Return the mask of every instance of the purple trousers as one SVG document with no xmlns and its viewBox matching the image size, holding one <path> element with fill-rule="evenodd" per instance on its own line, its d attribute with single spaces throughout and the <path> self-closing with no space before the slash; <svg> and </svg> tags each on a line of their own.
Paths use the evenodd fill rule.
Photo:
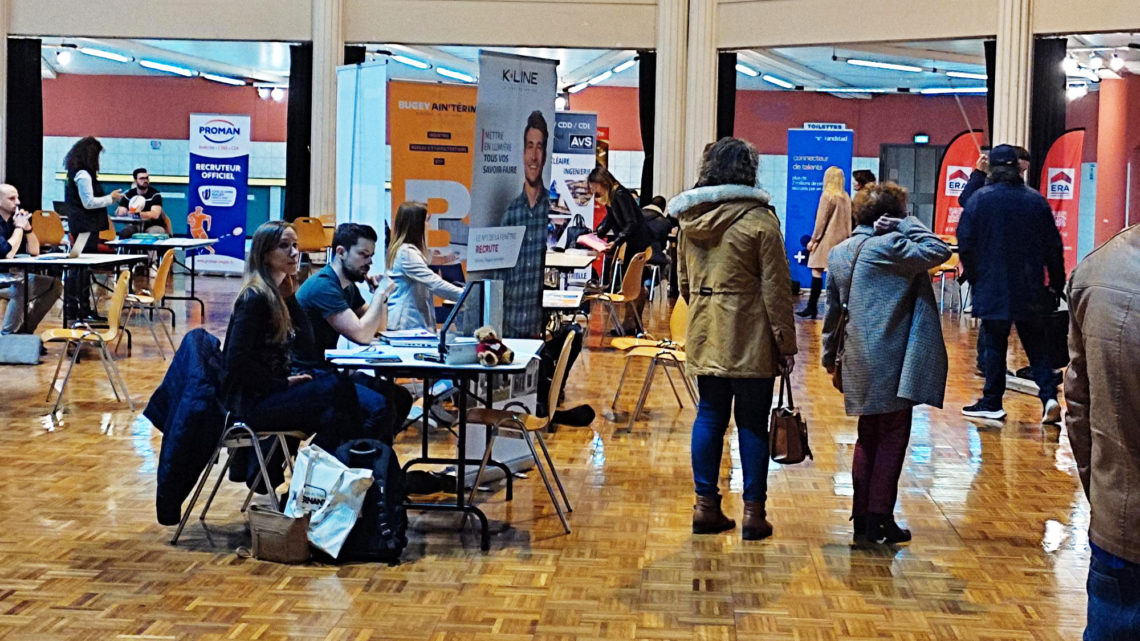
<svg viewBox="0 0 1140 641">
<path fill-rule="evenodd" d="M 859 517 L 871 514 L 889 515 L 893 514 L 898 492 L 898 481 L 902 470 L 909 441 L 912 418 L 912 408 L 884 414 L 860 416 L 858 422 L 858 438 L 855 446 L 852 473 L 854 495 L 853 500 L 853 515 Z"/>
</svg>

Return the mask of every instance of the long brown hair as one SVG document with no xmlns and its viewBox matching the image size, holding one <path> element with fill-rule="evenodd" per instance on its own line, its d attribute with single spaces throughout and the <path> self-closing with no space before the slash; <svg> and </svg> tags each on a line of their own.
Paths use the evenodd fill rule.
<svg viewBox="0 0 1140 641">
<path fill-rule="evenodd" d="M 270 338 L 277 343 L 286 343 L 292 327 L 289 312 L 278 286 L 274 282 L 265 256 L 276 249 L 286 229 L 294 229 L 293 225 L 285 221 L 275 220 L 264 223 L 258 227 L 252 238 L 250 250 L 246 258 L 243 280 L 239 298 L 248 290 L 267 299 L 270 307 Z"/>
<path fill-rule="evenodd" d="M 88 170 L 93 180 L 100 169 L 99 162 L 99 157 L 104 148 L 94 136 L 87 136 L 76 142 L 68 152 L 64 160 L 65 168 L 70 175 L 80 170 Z"/>
<path fill-rule="evenodd" d="M 392 234 L 386 256 L 388 270 L 393 267 L 399 248 L 404 244 L 410 244 L 418 248 L 422 254 L 427 255 L 426 244 L 426 223 L 428 210 L 426 204 L 418 202 L 411 201 L 402 203 L 398 208 L 393 223 Z"/>
</svg>

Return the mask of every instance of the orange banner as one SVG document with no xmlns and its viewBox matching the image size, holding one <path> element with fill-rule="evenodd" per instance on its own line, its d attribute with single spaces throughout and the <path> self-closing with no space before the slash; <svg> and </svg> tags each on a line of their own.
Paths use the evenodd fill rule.
<svg viewBox="0 0 1140 641">
<path fill-rule="evenodd" d="M 389 139 L 392 151 L 391 164 L 392 170 L 391 191 L 393 216 L 401 203 L 409 200 L 426 202 L 430 213 L 428 239 L 433 264 L 453 264 L 465 260 L 468 237 L 477 91 L 476 86 L 390 81 L 388 87 Z"/>
<path fill-rule="evenodd" d="M 937 187 L 934 219 L 935 225 L 934 230 L 936 234 L 954 235 L 962 212 L 962 207 L 957 200 L 967 183 L 979 156 L 983 133 L 979 130 L 963 132 L 954 138 L 947 147 L 942 158 Z"/>
<path fill-rule="evenodd" d="M 1077 262 L 1077 246 L 1079 214 L 1081 171 L 1085 133 L 1085 129 L 1075 129 L 1062 134 L 1052 145 L 1045 159 L 1040 180 L 1040 189 L 1052 209 L 1055 221 L 1063 241 L 1066 273 L 1071 272 Z"/>
</svg>

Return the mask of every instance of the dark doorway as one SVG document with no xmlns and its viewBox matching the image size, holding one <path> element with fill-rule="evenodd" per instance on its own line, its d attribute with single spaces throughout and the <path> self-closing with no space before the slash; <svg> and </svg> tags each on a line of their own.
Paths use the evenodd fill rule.
<svg viewBox="0 0 1140 641">
<path fill-rule="evenodd" d="M 933 219 L 940 161 L 946 146 L 930 145 L 881 144 L 879 178 L 895 182 L 909 191 L 909 212 L 929 227 L 933 228 Z"/>
</svg>

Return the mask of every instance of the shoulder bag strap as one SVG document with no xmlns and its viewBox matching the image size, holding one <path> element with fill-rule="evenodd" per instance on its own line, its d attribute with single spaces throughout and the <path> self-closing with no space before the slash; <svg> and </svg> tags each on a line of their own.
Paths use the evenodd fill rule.
<svg viewBox="0 0 1140 641">
<path fill-rule="evenodd" d="M 837 340 L 836 351 L 837 355 L 842 353 L 845 345 L 846 327 L 849 316 L 849 307 L 850 293 L 853 282 L 859 256 L 863 247 L 870 238 L 861 242 L 857 248 L 852 261 L 851 272 L 847 286 L 844 292 L 844 300 L 841 301 L 842 309 L 842 315 L 838 329 L 839 333 Z"/>
</svg>

